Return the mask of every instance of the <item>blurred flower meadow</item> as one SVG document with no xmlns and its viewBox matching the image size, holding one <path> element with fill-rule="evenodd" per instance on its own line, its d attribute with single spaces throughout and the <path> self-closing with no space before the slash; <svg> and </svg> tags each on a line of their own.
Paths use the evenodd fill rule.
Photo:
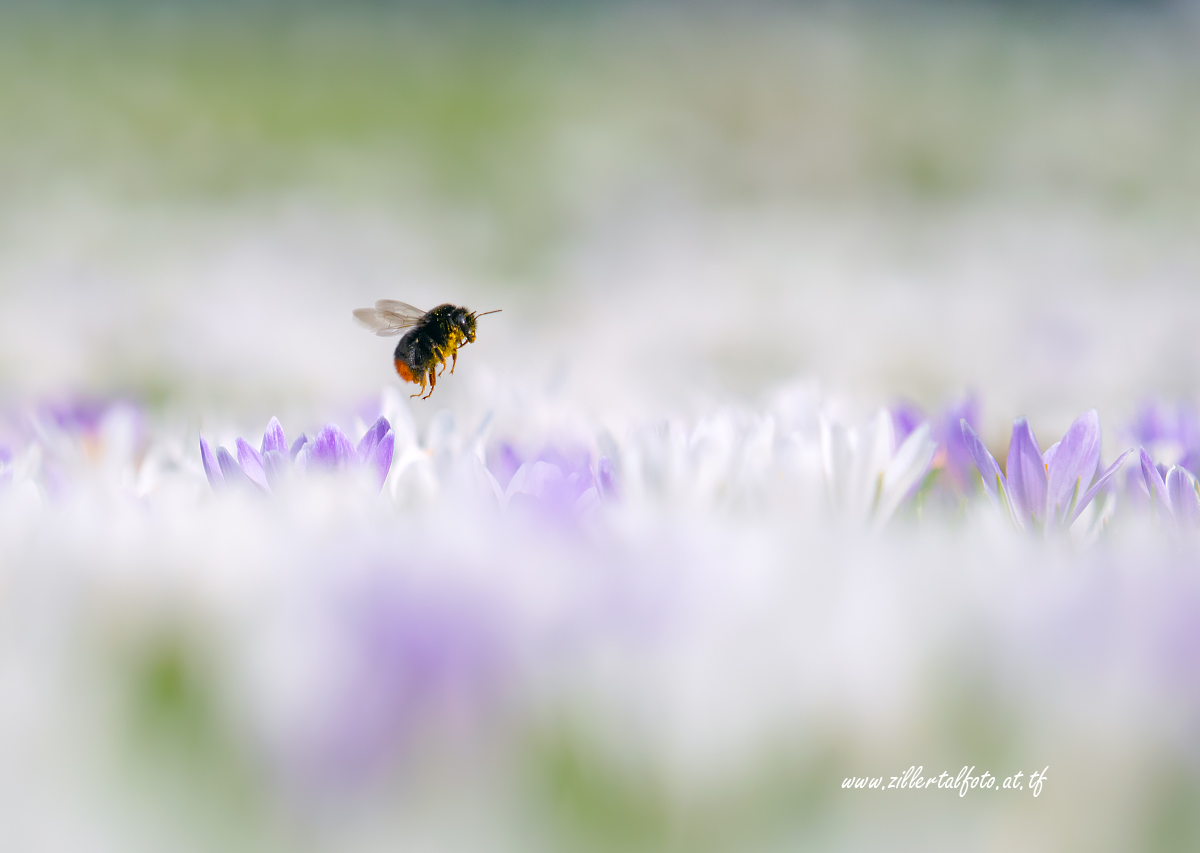
<svg viewBox="0 0 1200 853">
<path fill-rule="evenodd" d="M 1200 215 L 1200 8 L 1193 3 L 503 3 L 63 2 L 0 6 L 0 851 L 315 851 L 1196 850 L 1200 845 Z M 493 311 L 426 401 L 394 373 L 391 340 L 357 328 L 350 312 L 382 298 Z"/>
</svg>

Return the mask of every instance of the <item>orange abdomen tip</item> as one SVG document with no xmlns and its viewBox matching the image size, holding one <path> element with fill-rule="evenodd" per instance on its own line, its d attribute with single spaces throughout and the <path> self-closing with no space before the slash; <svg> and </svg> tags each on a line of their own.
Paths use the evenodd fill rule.
<svg viewBox="0 0 1200 853">
<path fill-rule="evenodd" d="M 417 384 L 421 384 L 414 377 L 411 371 L 407 365 L 399 359 L 395 359 L 394 362 L 396 371 L 403 380 Z"/>
</svg>

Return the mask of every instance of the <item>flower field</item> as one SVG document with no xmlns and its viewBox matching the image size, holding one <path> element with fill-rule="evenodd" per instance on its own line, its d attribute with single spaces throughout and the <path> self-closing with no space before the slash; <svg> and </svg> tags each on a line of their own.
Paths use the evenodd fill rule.
<svg viewBox="0 0 1200 853">
<path fill-rule="evenodd" d="M 482 3 L 424 8 L 141 3 L 4 7 L 0 16 L 0 850 L 81 851 L 1193 850 L 1200 841 L 1200 383 L 1196 19 L 1188 5 L 1020 8 L 997 4 L 706 7 Z M 351 313 L 382 298 L 491 312 L 425 400 L 395 372 L 392 340 L 369 335 Z"/>
</svg>

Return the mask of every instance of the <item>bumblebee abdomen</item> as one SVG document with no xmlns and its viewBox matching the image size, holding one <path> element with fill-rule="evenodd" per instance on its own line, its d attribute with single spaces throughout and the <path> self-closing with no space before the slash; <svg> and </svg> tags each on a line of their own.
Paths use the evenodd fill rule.
<svg viewBox="0 0 1200 853">
<path fill-rule="evenodd" d="M 427 372 L 433 359 L 433 350 L 423 325 L 412 329 L 401 338 L 396 347 L 394 354 L 394 361 L 397 372 L 405 381 L 420 383 Z"/>
<path fill-rule="evenodd" d="M 406 363 L 397 357 L 394 361 L 395 368 L 399 376 L 405 381 L 419 384 L 419 380 L 415 378 L 413 372 Z"/>
</svg>

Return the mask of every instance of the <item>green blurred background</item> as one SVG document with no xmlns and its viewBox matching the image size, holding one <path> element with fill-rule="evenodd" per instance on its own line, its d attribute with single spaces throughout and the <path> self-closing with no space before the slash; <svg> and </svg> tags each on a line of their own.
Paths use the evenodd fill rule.
<svg viewBox="0 0 1200 853">
<path fill-rule="evenodd" d="M 534 264 L 604 197 L 652 180 L 724 205 L 808 200 L 851 205 L 895 201 L 943 204 L 997 194 L 1024 200 L 1069 197 L 1107 210 L 1192 209 L 1200 178 L 1195 37 L 1187 11 L 1155 4 L 861 3 L 782 4 L 444 3 L 126 3 L 6 4 L 1 12 L 0 173 L 9 214 L 59 193 L 89 191 L 131 203 L 173 199 L 205 204 L 303 190 L 345 204 L 428 205 L 477 218 L 497 232 L 486 261 Z"/>
<path fill-rule="evenodd" d="M 387 295 L 427 307 L 447 299 L 507 309 L 480 360 L 546 385 L 561 373 L 605 406 L 686 405 L 689 393 L 754 396 L 795 375 L 814 375 L 870 395 L 906 394 L 928 405 L 971 384 L 1024 411 L 1066 399 L 1054 425 L 1079 409 L 1152 391 L 1191 393 L 1196 355 L 1161 304 L 1193 307 L 1200 180 L 1200 110 L 1196 15 L 1189 4 L 1067 3 L 513 3 L 121 3 L 6 4 L 0 14 L 0 391 L 10 398 L 71 390 L 252 407 L 257 418 L 293 401 L 368 394 L 388 379 L 386 351 L 345 323 L 349 309 Z M 979 335 L 1038 353 L 1018 370 L 977 350 Z M 1110 338 L 1150 338 L 1109 364 Z M 1043 362 L 1056 365 L 1045 388 L 1025 381 Z"/>
</svg>

